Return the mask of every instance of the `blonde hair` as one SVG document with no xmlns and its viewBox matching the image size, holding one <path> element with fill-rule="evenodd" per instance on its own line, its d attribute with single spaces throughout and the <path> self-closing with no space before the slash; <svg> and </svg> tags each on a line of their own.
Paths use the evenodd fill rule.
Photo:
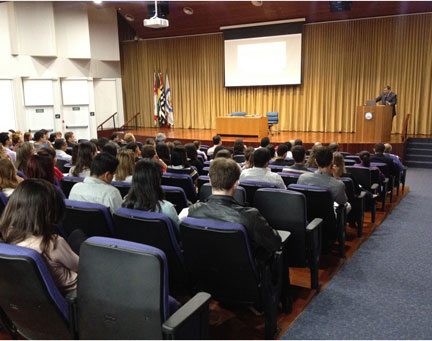
<svg viewBox="0 0 432 341">
<path fill-rule="evenodd" d="M 310 168 L 318 168 L 318 165 L 316 161 L 316 154 L 319 148 L 321 148 L 320 145 L 315 144 L 312 148 L 312 150 L 306 163 L 307 167 Z"/>
<path fill-rule="evenodd" d="M 18 170 L 25 172 L 27 167 L 27 163 L 30 158 L 34 153 L 34 147 L 32 143 L 28 142 L 23 142 L 25 143 L 20 144 L 17 150 L 16 159 L 15 165 Z"/>
<path fill-rule="evenodd" d="M 16 170 L 13 164 L 9 159 L 5 158 L 1 159 L 0 160 L 0 189 L 2 190 L 6 188 L 15 188 L 19 185 L 18 184 L 16 177 Z"/>
<path fill-rule="evenodd" d="M 116 181 L 123 181 L 129 176 L 133 174 L 135 163 L 135 152 L 129 149 L 122 149 L 124 150 L 120 150 L 117 154 L 117 159 L 119 160 L 119 164 L 115 173 Z"/>
<path fill-rule="evenodd" d="M 346 170 L 345 165 L 344 158 L 342 154 L 338 152 L 334 152 L 333 155 L 333 162 L 339 169 L 339 174 L 337 175 L 341 176 L 344 174 L 346 174 Z"/>
<path fill-rule="evenodd" d="M 124 136 L 124 140 L 126 143 L 135 142 L 135 138 L 133 134 L 131 133 L 126 133 Z"/>
</svg>

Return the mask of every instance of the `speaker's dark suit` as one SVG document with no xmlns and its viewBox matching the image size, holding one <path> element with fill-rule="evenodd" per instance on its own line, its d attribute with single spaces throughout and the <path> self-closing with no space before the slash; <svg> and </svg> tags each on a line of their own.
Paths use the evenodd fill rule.
<svg viewBox="0 0 432 341">
<path fill-rule="evenodd" d="M 375 101 L 377 102 L 381 101 L 382 103 L 382 105 L 387 105 L 387 102 L 389 102 L 392 107 L 392 115 L 395 116 L 396 114 L 395 106 L 397 103 L 397 96 L 395 93 L 391 92 L 390 91 L 387 95 L 384 93 L 377 97 Z"/>
</svg>

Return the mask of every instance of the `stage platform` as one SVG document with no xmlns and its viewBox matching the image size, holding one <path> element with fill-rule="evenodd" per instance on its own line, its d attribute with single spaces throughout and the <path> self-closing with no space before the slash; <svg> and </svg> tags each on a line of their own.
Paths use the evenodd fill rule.
<svg viewBox="0 0 432 341">
<path fill-rule="evenodd" d="M 301 139 L 306 149 L 310 149 L 316 141 L 324 144 L 328 144 L 332 142 L 338 142 L 340 146 L 340 150 L 352 153 L 357 153 L 363 150 L 372 151 L 373 146 L 377 141 L 366 141 L 358 140 L 355 133 L 343 133 L 305 132 L 282 131 L 269 136 L 271 143 L 276 145 L 290 140 Z M 212 137 L 217 134 L 215 129 L 191 129 L 169 128 L 141 128 L 139 129 L 129 129 L 125 131 L 117 131 L 122 137 L 125 132 L 133 133 L 137 140 L 144 143 L 147 138 L 155 138 L 156 134 L 160 132 L 164 133 L 169 141 L 180 140 L 183 144 L 199 140 L 203 144 L 212 145 Z M 246 145 L 256 147 L 260 145 L 260 140 L 255 137 L 231 136 L 222 136 L 223 145 L 232 146 L 236 139 L 242 138 Z M 405 143 L 401 142 L 401 134 L 391 134 L 391 142 L 393 149 L 393 153 L 399 155 L 403 160 L 405 152 Z M 98 137 L 109 137 L 114 130 L 108 130 L 98 131 Z"/>
</svg>

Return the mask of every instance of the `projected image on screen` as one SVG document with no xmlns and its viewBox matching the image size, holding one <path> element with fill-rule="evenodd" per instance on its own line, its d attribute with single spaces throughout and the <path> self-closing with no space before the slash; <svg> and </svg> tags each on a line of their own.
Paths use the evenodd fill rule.
<svg viewBox="0 0 432 341">
<path fill-rule="evenodd" d="M 275 42 L 273 43 L 264 43 L 241 45 L 238 46 L 237 57 L 237 61 L 240 71 L 244 73 L 248 73 L 251 75 L 263 75 L 280 73 L 285 68 L 286 62 L 286 42 Z"/>
<path fill-rule="evenodd" d="M 289 35 L 265 37 L 242 39 L 225 40 L 225 86 L 250 86 L 273 85 L 280 85 L 301 84 L 301 50 L 302 34 L 289 34 Z"/>
</svg>

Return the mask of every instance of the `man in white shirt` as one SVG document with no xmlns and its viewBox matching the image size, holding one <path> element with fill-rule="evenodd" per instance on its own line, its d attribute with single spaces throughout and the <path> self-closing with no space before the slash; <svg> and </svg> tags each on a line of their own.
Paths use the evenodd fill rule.
<svg viewBox="0 0 432 341">
<path fill-rule="evenodd" d="M 272 172 L 268 167 L 267 169 L 270 159 L 270 151 L 266 148 L 260 148 L 255 151 L 253 157 L 254 163 L 254 167 L 243 170 L 240 176 L 240 182 L 247 180 L 248 181 L 266 182 L 276 184 L 278 188 L 286 189 L 286 186 L 282 178 L 279 174 Z"/>
<path fill-rule="evenodd" d="M 0 133 L 0 142 L 3 146 L 5 151 L 13 162 L 16 162 L 16 152 L 15 152 L 9 149 L 12 143 L 10 138 L 9 133 L 5 132 L 1 132 L 3 133 Z"/>
<path fill-rule="evenodd" d="M 65 140 L 66 139 L 60 138 L 55 141 L 54 146 L 57 158 L 63 160 L 70 162 L 71 162 L 72 158 L 72 156 L 66 153 L 67 148 L 67 144 Z"/>
<path fill-rule="evenodd" d="M 215 135 L 213 138 L 213 143 L 214 145 L 207 150 L 207 155 L 209 156 L 214 154 L 215 148 L 221 145 L 222 145 L 222 140 L 220 135 Z"/>
<path fill-rule="evenodd" d="M 91 166 L 90 177 L 85 178 L 83 182 L 75 184 L 70 192 L 69 199 L 78 201 L 96 203 L 109 207 L 112 213 L 116 210 L 121 207 L 123 201 L 119 190 L 110 184 L 111 182 L 119 162 L 115 157 L 107 153 L 102 152 L 93 159 Z"/>
</svg>

